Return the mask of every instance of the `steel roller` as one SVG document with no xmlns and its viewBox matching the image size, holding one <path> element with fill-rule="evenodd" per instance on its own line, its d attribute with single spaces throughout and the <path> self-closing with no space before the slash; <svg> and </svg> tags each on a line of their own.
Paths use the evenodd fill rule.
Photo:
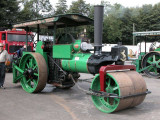
<svg viewBox="0 0 160 120">
<path fill-rule="evenodd" d="M 147 88 L 144 80 L 141 75 L 140 75 L 135 71 L 127 71 L 123 72 L 119 72 L 107 73 L 106 80 L 106 87 L 105 89 L 106 93 L 118 94 L 118 96 L 124 96 L 133 95 L 141 93 L 145 93 Z M 93 94 L 92 99 L 96 107 L 100 110 L 104 112 L 109 113 L 132 107 L 136 106 L 142 103 L 145 98 L 146 95 L 145 94 L 143 95 L 130 97 L 122 99 L 120 98 L 101 97 L 95 96 Z M 94 79 L 94 80 L 91 86 L 91 89 L 99 91 L 100 90 L 99 75 Z"/>
</svg>

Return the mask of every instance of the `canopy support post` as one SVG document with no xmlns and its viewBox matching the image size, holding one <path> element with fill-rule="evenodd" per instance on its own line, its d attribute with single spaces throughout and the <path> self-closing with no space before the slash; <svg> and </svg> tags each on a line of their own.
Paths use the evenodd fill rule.
<svg viewBox="0 0 160 120">
<path fill-rule="evenodd" d="M 39 41 L 39 23 L 37 26 L 37 41 Z"/>
</svg>

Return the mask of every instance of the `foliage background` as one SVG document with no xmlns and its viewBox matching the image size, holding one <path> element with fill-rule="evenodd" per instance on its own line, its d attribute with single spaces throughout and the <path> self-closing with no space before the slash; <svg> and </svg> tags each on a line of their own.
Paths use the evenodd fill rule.
<svg viewBox="0 0 160 120">
<path fill-rule="evenodd" d="M 122 40 L 123 44 L 132 44 L 132 40 L 133 38 L 132 34 L 133 30 L 133 23 L 135 26 L 135 31 L 155 31 L 160 30 L 160 3 L 153 5 L 147 4 L 149 5 L 144 5 L 141 7 L 130 7 L 132 8 L 125 7 L 120 4 L 116 4 L 112 5 L 109 2 L 105 1 L 101 1 L 101 4 L 104 5 L 104 9 L 105 13 L 104 12 L 103 34 L 103 43 L 116 43 Z M 73 1 L 71 5 L 67 7 L 66 0 L 59 0 L 55 7 L 55 8 L 51 5 L 49 0 L 1 0 L 0 3 L 0 28 L 12 28 L 12 25 L 18 22 L 36 19 L 55 15 L 59 14 L 74 13 L 78 13 L 82 14 L 91 18 L 94 18 L 94 14 L 93 16 L 94 10 L 94 6 L 90 4 L 88 4 L 83 0 L 81 0 Z M 84 28 L 88 29 L 87 30 L 87 35 L 91 40 L 92 43 L 94 38 L 94 30 L 93 26 L 87 26 L 83 27 L 79 27 L 81 28 L 77 29 L 75 34 L 82 32 Z M 150 41 L 159 40 L 159 37 L 152 37 L 148 39 Z M 41 33 L 44 34 L 48 31 L 45 30 L 41 30 Z M 144 40 L 144 37 L 136 39 L 139 41 L 140 40 Z"/>
</svg>

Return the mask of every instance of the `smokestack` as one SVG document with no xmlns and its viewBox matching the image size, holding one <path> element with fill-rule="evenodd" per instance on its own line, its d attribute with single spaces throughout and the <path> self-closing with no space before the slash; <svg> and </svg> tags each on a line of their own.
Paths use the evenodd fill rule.
<svg viewBox="0 0 160 120">
<path fill-rule="evenodd" d="M 96 55 L 100 55 L 102 50 L 102 39 L 103 25 L 103 18 L 104 10 L 104 6 L 100 5 L 96 5 L 95 7 L 94 5 L 94 54 Z"/>
</svg>

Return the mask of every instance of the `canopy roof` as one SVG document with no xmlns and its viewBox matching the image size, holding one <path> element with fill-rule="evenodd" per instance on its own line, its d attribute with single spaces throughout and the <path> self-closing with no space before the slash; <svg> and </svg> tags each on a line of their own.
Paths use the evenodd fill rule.
<svg viewBox="0 0 160 120">
<path fill-rule="evenodd" d="M 29 27 L 36 28 L 38 24 L 40 28 L 49 28 L 49 29 L 54 27 L 55 23 L 57 28 L 69 27 L 78 26 L 85 25 L 89 25 L 93 24 L 93 20 L 87 17 L 80 14 L 65 14 L 63 15 L 59 15 L 46 18 L 39 19 L 30 21 L 23 22 L 18 24 L 13 25 L 14 28 L 22 28 Z"/>
<path fill-rule="evenodd" d="M 133 32 L 133 36 L 160 36 L 160 31 L 145 31 L 143 32 Z"/>
</svg>

